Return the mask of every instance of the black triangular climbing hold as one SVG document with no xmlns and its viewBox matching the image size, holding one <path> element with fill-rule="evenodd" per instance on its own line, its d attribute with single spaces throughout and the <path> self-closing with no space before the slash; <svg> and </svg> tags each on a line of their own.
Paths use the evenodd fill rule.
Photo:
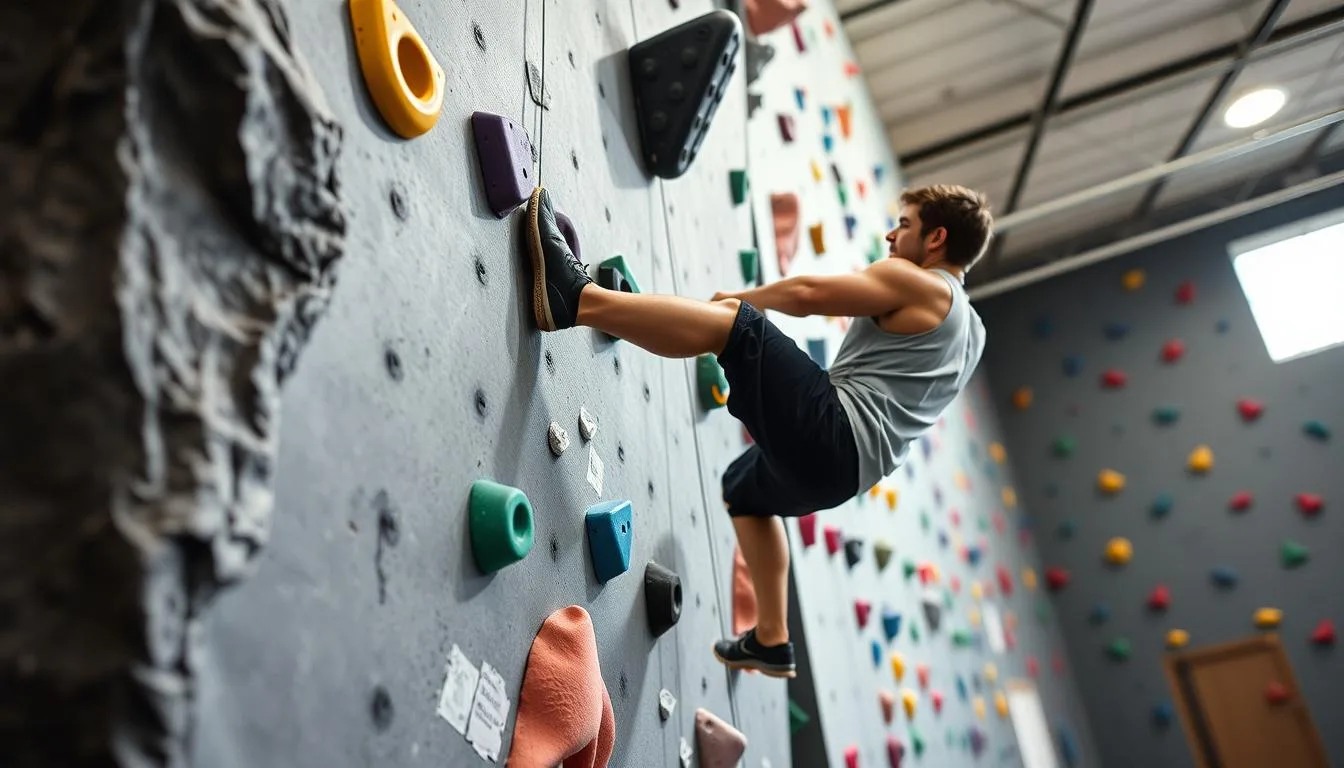
<svg viewBox="0 0 1344 768">
<path fill-rule="evenodd" d="M 937 632 L 940 627 L 942 610 L 941 606 L 931 600 L 924 600 L 922 606 L 928 627 L 931 632 Z"/>
<path fill-rule="evenodd" d="M 738 17 L 727 10 L 718 10 L 700 16 L 631 47 L 628 52 L 640 137 L 646 168 L 655 176 L 671 179 L 679 177 L 688 169 L 707 133 L 711 121 L 737 65 L 736 57 L 743 37 Z"/>
<path fill-rule="evenodd" d="M 849 539 L 844 543 L 845 556 L 848 567 L 852 569 L 861 560 L 862 546 L 863 542 L 858 539 Z"/>
</svg>

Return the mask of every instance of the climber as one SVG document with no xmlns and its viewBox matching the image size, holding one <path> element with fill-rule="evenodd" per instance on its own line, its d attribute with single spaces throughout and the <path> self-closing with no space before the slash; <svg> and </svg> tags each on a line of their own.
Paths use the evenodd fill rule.
<svg viewBox="0 0 1344 768">
<path fill-rule="evenodd" d="M 724 471 L 721 489 L 757 596 L 758 624 L 738 637 L 717 641 L 713 651 L 721 663 L 778 677 L 794 677 L 795 663 L 787 625 L 788 546 L 782 519 L 836 507 L 881 480 L 902 464 L 911 443 L 931 426 L 972 375 L 984 346 L 984 329 L 963 288 L 964 275 L 985 250 L 993 222 L 983 195 L 959 186 L 941 185 L 905 191 L 899 225 L 886 236 L 890 257 L 852 274 L 792 277 L 748 290 L 716 293 L 709 302 L 674 296 L 610 291 L 595 284 L 561 235 L 548 191 L 535 188 L 527 206 L 527 243 L 533 274 L 532 304 L 538 328 L 550 332 L 577 326 L 592 327 L 663 357 L 680 358 L 715 353 L 730 385 L 727 409 L 747 427 L 755 442 Z M 822 315 L 855 317 L 828 373 L 762 314 L 766 309 L 794 316 Z"/>
</svg>

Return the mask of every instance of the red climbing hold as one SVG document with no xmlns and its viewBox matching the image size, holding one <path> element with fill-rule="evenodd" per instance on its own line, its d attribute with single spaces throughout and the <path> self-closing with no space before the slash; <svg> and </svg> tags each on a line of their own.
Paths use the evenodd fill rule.
<svg viewBox="0 0 1344 768">
<path fill-rule="evenodd" d="M 1300 493 L 1296 495 L 1296 503 L 1302 514 L 1309 516 L 1314 516 L 1318 514 L 1322 511 L 1324 504 L 1324 500 L 1320 495 L 1308 493 Z"/>
<path fill-rule="evenodd" d="M 791 143 L 795 140 L 796 132 L 795 123 L 793 117 L 786 114 L 779 114 L 777 117 L 781 140 L 786 143 Z"/>
<path fill-rule="evenodd" d="M 1004 566 L 1000 565 L 996 569 L 996 576 L 1001 591 L 1005 597 L 1010 596 L 1012 592 L 1013 583 L 1011 574 Z M 1067 574 L 1064 575 L 1065 581 L 1067 581 Z M 986 597 L 990 596 L 986 593 Z"/>
<path fill-rule="evenodd" d="M 1183 304 L 1188 304 L 1193 302 L 1195 298 L 1196 292 L 1193 282 L 1189 281 L 1185 281 L 1178 286 L 1175 296 L 1177 302 Z"/>
<path fill-rule="evenodd" d="M 861 71 L 857 64 L 851 61 L 846 61 L 844 64 L 844 74 L 848 77 L 853 77 L 858 75 Z"/>
<path fill-rule="evenodd" d="M 1059 567 L 1048 567 L 1045 573 L 1046 582 L 1049 589 L 1055 593 L 1066 587 L 1070 580 L 1070 575 L 1068 571 Z"/>
<path fill-rule="evenodd" d="M 949 580 L 949 585 L 951 589 L 954 594 L 959 594 L 960 590 L 961 583 L 959 577 L 955 576 L 951 576 Z"/>
<path fill-rule="evenodd" d="M 890 768 L 901 768 L 901 764 L 905 753 L 905 749 L 902 743 L 893 736 L 887 736 L 887 751 Z"/>
<path fill-rule="evenodd" d="M 955 508 L 949 511 L 949 516 L 951 524 L 955 527 L 959 527 L 961 520 L 959 512 Z"/>
<path fill-rule="evenodd" d="M 797 50 L 800 54 L 805 53 L 807 49 L 803 32 L 801 28 L 795 20 L 791 24 L 792 34 Z"/>
<path fill-rule="evenodd" d="M 1114 389 L 1123 388 L 1127 382 L 1127 375 L 1120 371 L 1115 369 L 1107 369 L 1102 376 L 1102 386 L 1109 389 Z"/>
<path fill-rule="evenodd" d="M 1271 682 L 1266 686 L 1265 693 L 1266 700 L 1272 705 L 1277 705 L 1286 702 L 1289 698 L 1289 693 L 1286 687 L 1278 681 Z"/>
<path fill-rule="evenodd" d="M 1150 609 L 1157 611 L 1164 611 L 1168 609 L 1171 600 L 1169 590 L 1166 586 L 1160 585 L 1153 590 L 1146 603 Z"/>
<path fill-rule="evenodd" d="M 933 690 L 930 695 L 933 708 L 936 713 L 941 713 L 944 699 L 942 693 Z"/>
<path fill-rule="evenodd" d="M 815 544 L 816 538 L 816 526 L 817 520 L 816 513 L 811 513 L 798 519 L 800 534 L 804 547 L 810 547 Z"/>
<path fill-rule="evenodd" d="M 1333 623 L 1328 619 L 1322 619 L 1313 631 L 1311 635 L 1311 642 L 1315 644 L 1325 646 L 1334 644 L 1336 639 L 1335 629 Z"/>
<path fill-rule="evenodd" d="M 1253 495 L 1248 491 L 1241 491 L 1233 495 L 1229 502 L 1229 508 L 1236 511 L 1244 511 L 1250 508 L 1253 503 Z"/>
<path fill-rule="evenodd" d="M 1262 414 L 1265 406 L 1260 402 L 1255 399 L 1244 398 L 1237 401 L 1237 408 L 1243 420 L 1249 422 L 1258 419 Z"/>
<path fill-rule="evenodd" d="M 828 554 L 833 555 L 841 549 L 843 545 L 843 539 L 841 530 L 833 526 L 824 526 L 823 531 Z"/>
<path fill-rule="evenodd" d="M 1185 349 L 1183 343 L 1179 340 L 1174 339 L 1167 342 L 1162 349 L 1162 359 L 1168 363 L 1173 363 L 1179 360 L 1183 356 Z"/>
<path fill-rule="evenodd" d="M 857 180 L 856 182 L 857 192 L 861 200 L 866 198 L 867 187 L 866 183 L 862 180 Z"/>
<path fill-rule="evenodd" d="M 1026 660 L 1026 669 L 1029 676 L 1035 679 L 1039 674 L 1039 664 L 1037 660 L 1034 656 L 1029 656 Z"/>
<path fill-rule="evenodd" d="M 919 664 L 916 669 L 919 686 L 923 689 L 927 689 L 929 682 L 929 670 L 927 665 Z"/>
<path fill-rule="evenodd" d="M 918 566 L 918 572 L 921 584 L 926 586 L 936 581 L 936 571 L 935 566 L 925 563 Z"/>
<path fill-rule="evenodd" d="M 858 768 L 859 764 L 859 755 L 857 746 L 851 745 L 846 748 L 844 753 L 845 763 L 848 768 Z"/>
<path fill-rule="evenodd" d="M 864 600 L 856 600 L 854 603 L 855 615 L 860 628 L 866 627 L 871 608 L 871 603 Z"/>
</svg>

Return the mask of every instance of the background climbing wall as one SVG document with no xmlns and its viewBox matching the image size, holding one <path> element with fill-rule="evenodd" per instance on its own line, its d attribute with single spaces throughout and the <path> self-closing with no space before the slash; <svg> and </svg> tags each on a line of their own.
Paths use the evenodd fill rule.
<svg viewBox="0 0 1344 768">
<path fill-rule="evenodd" d="M 693 711 L 703 706 L 747 733 L 749 766 L 790 764 L 784 682 L 731 678 L 709 653 L 710 643 L 728 631 L 732 539 L 718 496 L 717 474 L 741 445 L 738 425 L 723 410 L 704 415 L 695 400 L 693 361 L 665 361 L 586 329 L 544 336 L 535 331 L 526 299 L 530 289 L 520 246 L 521 212 L 500 222 L 486 208 L 468 117 L 477 109 L 502 115 L 526 128 L 535 146 L 535 174 L 578 227 L 583 257 L 591 264 L 624 254 L 643 289 L 701 297 L 738 284 L 737 250 L 751 245 L 749 209 L 731 205 L 729 170 L 746 164 L 746 87 L 739 69 L 691 172 L 674 181 L 653 180 L 642 172 L 625 53 L 628 46 L 711 9 L 710 2 L 646 3 L 626 0 L 577 4 L 548 0 L 433 3 L 408 0 L 401 7 L 446 70 L 448 86 L 439 123 L 412 142 L 393 138 L 374 108 L 361 78 L 345 4 L 292 4 L 290 23 L 344 129 L 352 243 L 330 310 L 284 394 L 274 529 L 254 579 L 222 600 L 206 626 L 212 650 L 200 675 L 201 719 L 195 754 L 199 765 L 477 764 L 472 746 L 435 712 L 454 645 L 473 664 L 498 669 L 511 702 L 499 762 L 507 755 L 529 648 L 542 621 L 555 609 L 579 603 L 593 616 L 603 676 L 616 712 L 615 765 L 676 765 L 682 737 L 695 747 Z M 486 577 L 473 565 L 466 514 L 469 486 L 483 477 L 525 490 L 535 507 L 536 545 L 527 559 Z M 583 511 L 599 499 L 631 499 L 635 531 L 630 571 L 602 586 L 592 576 Z M 656 641 L 647 630 L 642 571 L 651 558 L 679 573 L 686 598 L 680 624 Z M 558 459 L 547 450 L 547 427 L 553 421 L 568 431 L 572 446 Z M 670 722 L 660 722 L 657 696 L 664 687 L 679 700 Z M 600 420 L 591 444 L 578 435 L 581 406 Z M 601 493 L 585 481 L 592 451 L 605 466 Z"/>
<path fill-rule="evenodd" d="M 1280 364 L 1271 362 L 1226 252 L 1228 242 L 1340 206 L 1339 194 L 1327 192 L 985 301 L 981 310 L 994 338 L 985 357 L 1024 503 L 1035 515 L 1044 562 L 1068 570 L 1072 582 L 1053 598 L 1105 765 L 1194 765 L 1179 723 L 1163 729 L 1154 710 L 1172 697 L 1160 663 L 1168 630 L 1185 629 L 1191 648 L 1254 636 L 1253 612 L 1264 606 L 1282 610 L 1280 637 L 1333 764 L 1344 764 L 1344 699 L 1336 682 L 1344 675 L 1338 652 L 1309 641 L 1320 621 L 1344 622 L 1339 591 L 1344 526 L 1335 508 L 1344 496 L 1339 439 L 1344 403 L 1344 349 L 1336 348 Z M 1119 536 L 1132 541 L 1133 559 L 1122 569 L 1111 569 L 1101 558 L 1108 539 Z M 1216 464 L 1205 476 L 1187 472 L 1187 456 L 1200 444 L 1211 447 Z M 1117 470 L 1128 479 L 1120 494 L 1105 497 L 1096 490 L 1099 470 Z M 1293 569 L 1282 566 L 1280 547 L 1287 540 L 1307 546 L 1311 560 Z M 1327 508 L 1312 518 L 1299 512 L 1294 497 L 1303 491 L 1323 496 Z M 1133 652 L 1128 661 L 1113 660 L 1106 650 L 1116 638 L 1128 638 Z M 1150 610 L 1146 601 L 1158 586 L 1167 586 L 1171 605 L 1164 611 Z M 1304 433 L 1304 422 L 1321 419 L 1336 433 L 1327 441 Z M 1108 368 L 1128 374 L 1124 388 L 1105 389 L 1098 380 Z M 1137 268 L 1146 271 L 1145 285 L 1133 292 L 1122 287 L 1122 275 Z M 1236 404 L 1243 398 L 1261 402 L 1263 415 L 1244 421 Z M 1026 410 L 1012 407 L 1012 392 L 1029 386 L 1035 401 Z M 1172 340 L 1183 342 L 1184 356 L 1165 363 L 1161 349 Z M 1155 421 L 1159 407 L 1178 408 L 1178 418 L 1167 426 Z M 1243 490 L 1253 496 L 1249 510 L 1234 511 L 1230 503 Z M 1066 456 L 1055 450 L 1059 437 L 1071 438 L 1077 450 Z M 1236 585 L 1218 586 L 1215 568 L 1228 568 Z M 1171 500 L 1169 513 L 1154 513 L 1154 503 L 1165 493 Z M 1193 300 L 1182 304 L 1177 291 L 1186 283 L 1193 287 Z"/>
<path fill-rule="evenodd" d="M 1096 763 L 1051 614 L 1040 590 L 1022 582 L 1039 575 L 1029 516 L 1011 501 L 1012 473 L 990 454 L 998 429 L 980 376 L 926 439 L 913 449 L 906 467 L 884 482 L 878 492 L 817 515 L 816 544 L 804 547 L 797 522 L 789 523 L 799 615 L 792 618 L 808 654 L 796 699 L 817 703 L 794 742 L 798 766 L 845 765 L 846 749 L 855 747 L 863 765 L 887 765 L 886 736 L 900 738 L 908 751 L 905 765 L 958 766 L 971 762 L 971 728 L 984 739 L 980 760 L 987 764 L 1018 765 L 1018 750 L 1010 722 L 996 714 L 995 697 L 1011 679 L 1035 679 L 1056 746 L 1062 730 L 1084 766 Z M 814 3 L 792 25 L 759 37 L 775 54 L 749 91 L 761 97 L 749 125 L 751 196 L 764 280 L 799 274 L 836 274 L 858 269 L 886 253 L 885 234 L 901 179 L 862 78 L 846 65 L 853 57 L 830 3 Z M 832 360 L 847 327 L 845 318 L 790 318 L 774 313 L 772 319 L 825 365 Z M 784 193 L 797 194 L 800 204 L 797 252 L 791 262 L 778 259 L 770 197 Z M 843 551 L 828 555 L 822 528 L 832 525 L 861 544 L 861 559 L 850 568 Z M 1013 646 L 995 651 L 984 636 L 984 614 L 997 614 Z M 878 569 L 873 548 L 880 538 L 895 548 L 890 563 Z M 900 629 L 890 641 L 883 633 L 883 610 L 900 613 Z M 893 723 L 884 724 L 878 691 L 895 695 Z M 933 631 L 921 604 L 927 596 L 942 613 L 940 628 Z M 856 623 L 855 600 L 871 602 L 866 628 Z M 913 719 L 902 713 L 902 691 L 918 697 Z M 898 652 L 905 666 L 904 678 L 896 681 L 889 654 Z M 938 577 L 922 585 L 919 565 L 933 566 Z M 915 758 L 912 740 L 917 733 L 924 743 L 923 755 Z M 792 141 L 780 130 L 781 116 L 793 125 Z M 931 705 L 935 690 L 944 700 L 940 714 Z M 919 684 L 919 666 L 928 667 L 928 686 Z M 998 569 L 1009 579 L 1009 592 L 999 587 Z M 810 230 L 820 227 L 821 249 L 815 247 Z M 963 633 L 964 646 L 954 644 L 953 633 Z"/>
</svg>

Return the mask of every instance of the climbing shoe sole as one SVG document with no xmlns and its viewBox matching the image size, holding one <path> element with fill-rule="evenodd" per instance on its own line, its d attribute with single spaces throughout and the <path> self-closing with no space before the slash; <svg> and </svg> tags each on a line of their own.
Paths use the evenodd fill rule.
<svg viewBox="0 0 1344 768">
<path fill-rule="evenodd" d="M 537 187 L 532 190 L 527 206 L 528 224 L 528 244 L 533 268 L 533 294 L 532 299 L 534 315 L 538 328 L 544 331 L 553 331 L 557 330 L 548 299 L 546 264 L 545 254 L 543 248 L 539 223 L 540 199 L 543 188 Z"/>
<path fill-rule="evenodd" d="M 773 678 L 796 678 L 796 671 L 793 666 L 771 665 L 757 659 L 737 660 L 739 661 L 729 660 L 719 654 L 717 648 L 712 648 L 714 656 L 723 664 L 731 669 L 753 670 Z"/>
</svg>

